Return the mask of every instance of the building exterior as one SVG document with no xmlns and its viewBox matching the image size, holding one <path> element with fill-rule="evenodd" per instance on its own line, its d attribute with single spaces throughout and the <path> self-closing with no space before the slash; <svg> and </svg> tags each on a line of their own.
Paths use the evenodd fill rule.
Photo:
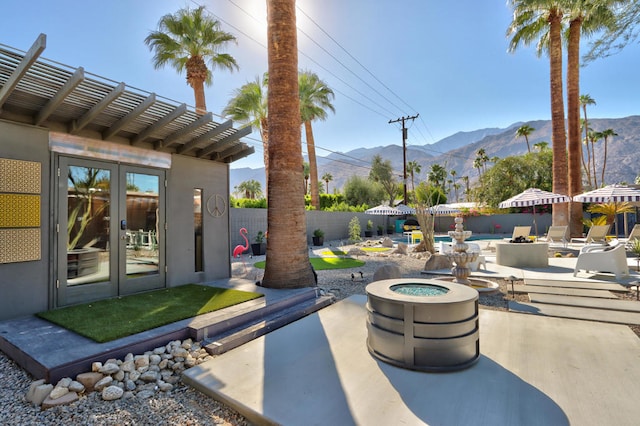
<svg viewBox="0 0 640 426">
<path fill-rule="evenodd" d="M 229 208 L 228 204 L 229 164 L 254 152 L 240 138 L 249 134 L 251 129 L 234 130 L 231 121 L 216 123 L 211 112 L 200 116 L 187 107 L 93 75 L 40 58 L 46 44 L 46 35 L 41 35 L 27 53 L 0 46 L 0 320 L 31 314 L 49 309 L 155 289 L 230 277 Z"/>
</svg>

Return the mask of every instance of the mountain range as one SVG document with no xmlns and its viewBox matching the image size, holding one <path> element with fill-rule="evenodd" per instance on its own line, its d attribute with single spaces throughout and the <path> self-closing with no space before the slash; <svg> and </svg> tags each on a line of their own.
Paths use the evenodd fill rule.
<svg viewBox="0 0 640 426">
<path fill-rule="evenodd" d="M 406 161 L 416 161 L 421 167 L 421 173 L 414 176 L 416 185 L 425 179 L 432 164 L 440 164 L 448 170 L 455 170 L 457 178 L 468 175 L 471 182 L 478 179 L 478 171 L 472 166 L 478 150 L 483 149 L 489 158 L 497 157 L 502 158 L 527 153 L 527 145 L 524 137 L 516 137 L 516 130 L 525 123 L 536 130 L 529 135 L 529 145 L 533 151 L 535 143 L 546 142 L 551 149 L 551 120 L 538 120 L 524 123 L 515 123 L 505 128 L 489 128 L 466 132 L 458 132 L 435 143 L 424 145 L 408 145 L 406 149 Z M 640 172 L 640 116 L 631 116 L 623 118 L 607 119 L 589 119 L 589 127 L 595 131 L 613 129 L 617 135 L 608 139 L 605 183 L 633 183 Z M 392 166 L 401 175 L 403 168 L 402 146 L 398 145 L 388 145 L 371 148 L 356 148 L 343 154 L 333 153 L 325 157 L 317 157 L 319 177 L 328 172 L 334 178 L 329 183 L 329 191 L 340 190 L 346 181 L 353 175 L 368 176 L 370 165 L 375 154 L 391 160 Z M 232 193 L 235 186 L 244 181 L 255 179 L 265 188 L 264 168 L 231 168 L 230 173 L 230 188 Z M 595 144 L 596 167 L 599 181 L 604 155 L 604 144 L 601 140 Z M 410 190 L 411 184 L 409 175 L 407 185 Z"/>
</svg>

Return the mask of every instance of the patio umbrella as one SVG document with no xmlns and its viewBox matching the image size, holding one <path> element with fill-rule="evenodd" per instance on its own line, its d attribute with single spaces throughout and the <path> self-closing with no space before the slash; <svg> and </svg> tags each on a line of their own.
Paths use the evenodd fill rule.
<svg viewBox="0 0 640 426">
<path fill-rule="evenodd" d="M 402 214 L 415 214 L 415 209 L 410 207 L 403 204 L 400 204 L 396 206 L 396 209 L 402 212 Z"/>
<path fill-rule="evenodd" d="M 440 204 L 430 207 L 430 213 L 437 215 L 443 215 L 456 214 L 461 212 L 461 210 L 460 209 L 449 204 Z"/>
<path fill-rule="evenodd" d="M 570 202 L 571 198 L 567 196 L 546 191 L 536 188 L 530 188 L 498 204 L 500 208 L 521 207 L 526 207 L 533 206 L 533 218 L 534 230 L 536 237 L 538 234 L 535 213 L 535 205 L 542 205 L 559 203 Z"/>
<path fill-rule="evenodd" d="M 633 202 L 640 202 L 640 190 L 624 185 L 613 184 L 574 196 L 572 201 L 587 203 L 610 203 Z M 617 214 L 614 218 L 615 228 L 617 234 Z"/>
<path fill-rule="evenodd" d="M 382 215 L 387 216 L 386 221 L 386 227 L 389 228 L 389 220 L 388 216 L 399 216 L 405 214 L 400 210 L 396 208 L 386 205 L 379 205 L 369 209 L 365 211 L 365 214 L 378 215 Z"/>
</svg>

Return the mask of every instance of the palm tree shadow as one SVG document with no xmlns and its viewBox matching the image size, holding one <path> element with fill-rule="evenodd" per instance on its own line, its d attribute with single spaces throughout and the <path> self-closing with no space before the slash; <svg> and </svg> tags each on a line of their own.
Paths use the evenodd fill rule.
<svg viewBox="0 0 640 426">
<path fill-rule="evenodd" d="M 379 368 L 395 389 L 409 410 L 426 424 L 435 425 L 470 424 L 481 425 L 515 424 L 520 425 L 537 424 L 569 425 L 569 421 L 563 410 L 547 395 L 486 356 L 481 355 L 479 361 L 472 367 L 462 371 L 445 373 L 419 373 L 409 371 L 378 361 Z"/>
</svg>

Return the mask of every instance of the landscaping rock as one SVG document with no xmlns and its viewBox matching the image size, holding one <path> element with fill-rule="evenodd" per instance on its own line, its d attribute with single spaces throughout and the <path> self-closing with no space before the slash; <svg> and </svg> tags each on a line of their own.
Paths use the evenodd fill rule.
<svg viewBox="0 0 640 426">
<path fill-rule="evenodd" d="M 114 379 L 110 376 L 105 376 L 104 378 L 99 381 L 95 384 L 94 389 L 95 390 L 100 392 L 101 391 L 105 388 L 111 385 Z"/>
<path fill-rule="evenodd" d="M 424 270 L 428 271 L 435 270 L 447 269 L 452 267 L 451 261 L 446 257 L 442 255 L 438 254 L 433 254 L 428 257 L 425 263 Z"/>
<path fill-rule="evenodd" d="M 54 400 L 59 398 L 69 393 L 69 391 L 68 387 L 60 386 L 56 386 L 51 392 L 48 397 L 50 399 Z"/>
<path fill-rule="evenodd" d="M 383 247 L 392 248 L 394 244 L 393 245 L 393 240 L 387 237 L 386 237 L 382 240 L 381 244 Z"/>
<path fill-rule="evenodd" d="M 43 402 L 49 395 L 53 389 L 53 385 L 49 384 L 42 384 L 37 386 L 36 386 L 33 393 L 31 402 L 36 406 L 40 406 Z"/>
<path fill-rule="evenodd" d="M 45 380 L 43 379 L 38 379 L 40 380 L 33 381 L 30 385 L 27 393 L 25 399 L 29 402 L 33 402 L 33 401 L 35 390 L 38 386 L 45 384 Z"/>
<path fill-rule="evenodd" d="M 394 265 L 385 265 L 375 270 L 372 281 L 377 281 L 381 280 L 397 278 L 401 278 L 401 272 L 398 266 Z"/>
<path fill-rule="evenodd" d="M 49 397 L 44 400 L 41 405 L 41 409 L 45 410 L 53 407 L 66 405 L 70 404 L 78 400 L 79 398 L 78 394 L 74 392 L 67 392 L 67 393 L 58 398 L 54 399 Z"/>
<path fill-rule="evenodd" d="M 76 380 L 82 384 L 87 392 L 93 392 L 96 384 L 97 383 L 104 378 L 103 374 L 96 372 L 89 372 L 85 373 L 81 373 L 76 376 Z"/>
<path fill-rule="evenodd" d="M 114 400 L 119 399 L 123 396 L 124 392 L 124 390 L 117 386 L 113 386 L 113 385 L 107 387 L 103 389 L 102 394 L 102 399 L 106 401 L 110 401 Z"/>
</svg>

